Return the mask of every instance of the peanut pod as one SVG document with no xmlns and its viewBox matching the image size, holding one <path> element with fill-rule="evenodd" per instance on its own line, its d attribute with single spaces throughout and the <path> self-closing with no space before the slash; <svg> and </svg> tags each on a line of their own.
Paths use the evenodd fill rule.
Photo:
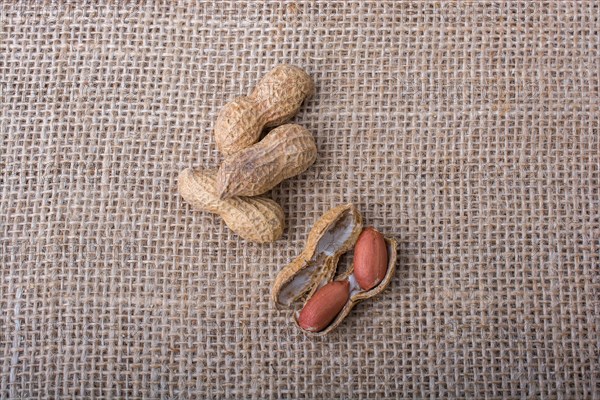
<svg viewBox="0 0 600 400">
<path fill-rule="evenodd" d="M 268 191 L 284 180 L 301 173 L 315 162 L 317 151 L 315 142 L 311 133 L 303 127 L 293 124 L 287 124 L 275 128 L 259 142 L 226 158 L 222 163 L 217 174 L 217 191 L 221 199 L 236 196 L 254 196 L 262 194 Z"/>
<path fill-rule="evenodd" d="M 351 203 L 333 208 L 324 214 L 315 224 L 308 237 L 306 246 L 302 253 L 282 270 L 276 278 L 271 291 L 272 301 L 279 307 L 290 307 L 296 310 L 294 314 L 294 321 L 306 334 L 323 336 L 336 328 L 359 302 L 374 297 L 385 289 L 391 281 L 395 271 L 397 243 L 393 238 L 384 237 L 385 249 L 367 246 L 359 250 L 358 258 L 366 260 L 361 267 L 364 275 L 371 276 L 379 274 L 370 270 L 378 268 L 379 261 L 385 257 L 387 261 L 385 274 L 379 283 L 367 290 L 360 287 L 355 276 L 355 263 L 335 281 L 337 289 L 327 289 L 326 294 L 321 294 L 323 289 L 330 287 L 341 255 L 352 248 L 363 231 L 361 215 Z M 349 293 L 347 298 L 342 286 L 343 281 L 348 283 Z M 374 231 L 380 234 L 371 227 L 365 231 Z M 340 301 L 345 301 L 340 311 Z"/>
<path fill-rule="evenodd" d="M 280 125 L 290 120 L 298 111 L 304 100 L 314 93 L 314 84 L 310 76 L 300 68 L 284 64 L 276 67 L 264 76 L 259 82 L 249 96 L 239 97 L 224 106 L 217 117 L 214 130 L 215 140 L 220 151 L 225 155 L 229 155 L 239 151 L 257 142 L 263 129 Z"/>
<path fill-rule="evenodd" d="M 284 214 L 282 208 L 274 201 L 265 197 L 255 197 L 251 198 L 239 197 L 233 197 L 222 201 L 217 194 L 216 170 L 194 170 L 187 168 L 180 173 L 178 180 L 178 189 L 183 198 L 195 209 L 215 213 L 221 216 L 229 228 L 246 240 L 259 243 L 272 242 L 281 237 L 284 227 Z"/>
</svg>

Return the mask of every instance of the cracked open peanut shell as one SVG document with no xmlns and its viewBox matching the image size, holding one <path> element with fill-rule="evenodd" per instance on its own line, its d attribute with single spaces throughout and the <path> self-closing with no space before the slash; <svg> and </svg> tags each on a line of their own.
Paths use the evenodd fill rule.
<svg viewBox="0 0 600 400">
<path fill-rule="evenodd" d="M 340 256 L 353 248 L 363 230 L 362 216 L 353 204 L 345 204 L 329 210 L 317 221 L 309 234 L 305 248 L 297 258 L 280 271 L 273 285 L 271 293 L 272 301 L 280 308 L 290 308 L 294 310 L 293 319 L 297 326 L 307 334 L 321 336 L 327 334 L 336 328 L 359 302 L 373 297 L 382 292 L 392 280 L 396 267 L 397 241 L 391 237 L 383 237 L 387 254 L 387 270 L 380 282 L 373 288 L 365 290 L 360 287 L 354 275 L 354 264 L 338 278 L 334 279 Z M 322 317 L 331 321 L 324 325 L 316 323 L 313 330 L 310 324 L 298 320 L 305 307 L 316 307 L 310 300 L 313 296 L 318 297 L 317 302 L 323 302 L 323 296 L 317 291 L 333 282 L 344 282 L 348 282 L 348 297 L 340 311 L 336 299 L 331 300 L 337 306 L 332 308 L 331 304 L 323 304 L 326 313 L 338 313 L 334 316 L 328 315 Z M 314 317 L 315 313 L 312 309 L 304 313 Z M 373 227 L 367 229 L 379 234 Z"/>
</svg>

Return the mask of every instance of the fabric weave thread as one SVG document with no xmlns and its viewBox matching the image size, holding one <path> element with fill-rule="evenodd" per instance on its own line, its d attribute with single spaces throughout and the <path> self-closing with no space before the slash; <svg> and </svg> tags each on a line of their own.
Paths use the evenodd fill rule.
<svg viewBox="0 0 600 400">
<path fill-rule="evenodd" d="M 7 398 L 474 398 L 600 398 L 600 243 L 600 82 L 600 11 L 597 1 L 408 2 L 347 0 L 308 2 L 249 2 L 81 4 L 77 3 L 7 4 L 0 5 L 0 107 L 0 398 Z M 215 167 L 220 160 L 211 131 L 220 106 L 249 90 L 271 67 L 284 62 L 301 66 L 315 78 L 317 91 L 294 119 L 314 133 L 318 148 L 317 162 L 303 174 L 282 183 L 271 194 L 285 209 L 287 227 L 282 240 L 268 246 L 243 242 L 215 216 L 191 210 L 176 192 L 176 174 L 187 166 Z M 339 328 L 326 338 L 306 338 L 293 327 L 287 314 L 269 305 L 269 288 L 278 270 L 300 252 L 309 229 L 324 211 L 343 202 L 356 202 L 368 223 L 400 241 L 398 273 L 389 288 L 376 299 L 360 304 Z"/>
</svg>

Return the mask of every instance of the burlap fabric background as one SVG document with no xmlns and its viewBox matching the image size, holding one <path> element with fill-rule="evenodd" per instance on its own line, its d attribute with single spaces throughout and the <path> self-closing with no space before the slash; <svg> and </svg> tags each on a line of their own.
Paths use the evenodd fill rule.
<svg viewBox="0 0 600 400">
<path fill-rule="evenodd" d="M 0 398 L 304 398 L 487 397 L 600 398 L 599 162 L 600 8 L 595 2 L 368 2 L 353 0 L 330 2 L 239 2 L 96 5 L 1 5 L 0 235 Z M 243 242 L 214 215 L 192 211 L 176 193 L 177 172 L 188 166 L 215 166 L 220 160 L 211 131 L 218 110 L 233 97 L 247 93 L 262 75 L 282 61 L 302 66 L 315 78 L 317 91 L 294 120 L 314 132 L 319 151 L 317 161 L 307 172 L 280 185 L 271 194 L 284 207 L 288 225 L 283 238 L 270 246 Z M 342 202 L 357 202 L 367 222 L 400 239 L 399 268 L 390 288 L 375 300 L 362 303 L 336 332 L 325 338 L 306 338 L 267 299 L 275 273 L 301 250 L 309 228 L 325 210 Z"/>
</svg>

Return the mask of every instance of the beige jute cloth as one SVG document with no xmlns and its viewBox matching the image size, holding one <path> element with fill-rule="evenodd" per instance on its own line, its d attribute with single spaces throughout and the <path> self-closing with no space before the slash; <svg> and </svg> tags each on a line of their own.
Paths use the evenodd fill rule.
<svg viewBox="0 0 600 400">
<path fill-rule="evenodd" d="M 204 3 L 138 2 L 14 2 L 0 5 L 0 398 L 270 398 L 600 398 L 600 25 L 598 1 L 411 2 L 346 0 L 294 2 L 217 1 Z M 211 132 L 219 109 L 234 97 L 247 94 L 260 77 L 281 62 L 303 67 L 316 81 L 316 93 L 293 120 L 309 129 L 316 138 L 319 159 L 305 173 L 284 182 L 269 194 L 285 209 L 287 227 L 281 240 L 267 245 L 250 244 L 231 232 L 217 216 L 192 210 L 176 192 L 176 175 L 185 167 L 213 167 L 222 160 Z M 276 310 L 269 302 L 269 289 L 277 272 L 300 252 L 311 226 L 325 210 L 347 201 L 358 205 L 367 224 L 399 239 L 399 270 L 385 293 L 359 305 L 337 330 L 325 338 L 308 338 L 295 328 L 288 313 Z"/>
</svg>

